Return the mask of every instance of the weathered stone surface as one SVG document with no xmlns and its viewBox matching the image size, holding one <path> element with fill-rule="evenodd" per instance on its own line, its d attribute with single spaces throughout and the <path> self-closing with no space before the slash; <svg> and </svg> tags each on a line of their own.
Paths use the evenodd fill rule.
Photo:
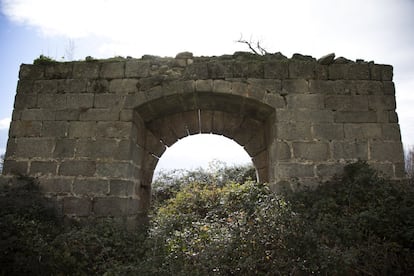
<svg viewBox="0 0 414 276">
<path fill-rule="evenodd" d="M 83 179 L 75 179 L 74 183 L 73 184 L 73 192 L 75 195 L 82 196 L 103 196 L 108 194 L 109 192 L 109 184 L 108 180 L 97 179 L 91 178 L 87 178 Z"/>
<path fill-rule="evenodd" d="M 89 198 L 75 197 L 65 197 L 63 200 L 63 213 L 66 215 L 74 215 L 82 217 L 82 216 L 86 216 L 90 215 L 92 206 L 92 202 Z"/>
<path fill-rule="evenodd" d="M 318 63 L 322 64 L 323 65 L 328 65 L 332 63 L 333 63 L 335 56 L 335 54 L 333 53 L 332 53 L 325 55 L 318 59 Z"/>
<path fill-rule="evenodd" d="M 300 160 L 323 161 L 328 159 L 329 157 L 329 147 L 327 143 L 321 142 L 294 142 L 293 145 L 293 150 L 294 158 L 296 158 Z"/>
<path fill-rule="evenodd" d="M 95 174 L 96 168 L 97 166 L 95 161 L 72 160 L 71 160 L 66 160 L 61 163 L 59 167 L 59 175 L 72 176 L 92 176 Z"/>
<path fill-rule="evenodd" d="M 39 175 L 48 175 L 48 174 L 52 175 L 56 175 L 57 171 L 57 162 L 55 161 L 33 161 L 32 163 L 31 161 L 30 167 L 29 174 L 38 176 Z"/>
<path fill-rule="evenodd" d="M 287 187 L 292 190 L 310 187 L 340 171 L 347 162 L 363 159 L 393 178 L 400 179 L 404 176 L 403 156 L 395 102 L 395 87 L 392 81 L 392 66 L 369 63 L 359 60 L 355 62 L 342 58 L 334 59 L 333 53 L 316 61 L 313 57 L 297 54 L 289 59 L 280 54 L 260 56 L 249 53 L 240 53 L 219 57 L 195 57 L 190 53 L 182 53 L 173 58 L 145 56 L 141 59 L 126 59 L 91 62 L 58 63 L 51 65 L 22 65 L 13 114 L 3 173 L 9 180 L 14 175 L 25 175 L 38 178 L 43 192 L 57 199 L 57 208 L 67 216 L 116 216 L 130 219 L 146 212 L 150 206 L 151 184 L 155 167 L 166 148 L 185 136 L 200 133 L 213 133 L 229 137 L 244 147 L 253 160 L 260 181 L 269 182 L 273 188 Z"/>
<path fill-rule="evenodd" d="M 59 178 L 52 177 L 54 178 L 49 178 L 41 177 L 43 178 L 39 178 L 39 190 L 45 193 L 56 194 L 70 194 L 72 191 L 72 187 L 73 179 Z"/>
</svg>

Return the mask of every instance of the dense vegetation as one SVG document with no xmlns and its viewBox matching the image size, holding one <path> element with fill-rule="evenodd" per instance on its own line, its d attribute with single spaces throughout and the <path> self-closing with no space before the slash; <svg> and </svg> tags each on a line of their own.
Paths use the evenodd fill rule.
<svg viewBox="0 0 414 276">
<path fill-rule="evenodd" d="M 414 274 L 414 187 L 406 183 L 395 183 L 380 177 L 365 163 L 359 162 L 347 166 L 342 174 L 314 190 L 280 195 L 273 194 L 266 185 L 256 183 L 251 180 L 254 176 L 249 168 L 224 168 L 208 171 L 178 172 L 161 175 L 154 185 L 155 206 L 150 224 L 139 231 L 129 232 L 120 228 L 110 219 L 82 227 L 74 225 L 64 227 L 47 206 L 36 190 L 36 185 L 29 181 L 17 187 L 3 187 L 0 196 L 0 231 L 1 235 L 0 252 L 1 256 L 0 275 L 32 274 L 43 275 L 93 274 L 122 275 L 304 275 L 312 274 L 355 275 L 405 275 Z M 241 184 L 226 177 L 233 175 Z"/>
</svg>

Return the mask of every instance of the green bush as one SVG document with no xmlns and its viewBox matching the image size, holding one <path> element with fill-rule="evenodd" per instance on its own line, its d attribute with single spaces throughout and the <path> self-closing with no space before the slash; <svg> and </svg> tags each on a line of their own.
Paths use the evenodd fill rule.
<svg viewBox="0 0 414 276">
<path fill-rule="evenodd" d="M 310 190 L 284 195 L 276 195 L 269 191 L 268 186 L 249 182 L 240 185 L 232 183 L 222 186 L 196 183 L 185 186 L 155 214 L 150 230 L 149 249 L 145 267 L 152 269 L 140 273 L 165 275 L 210 274 L 224 275 L 231 274 L 245 275 L 264 274 L 313 274 L 400 275 L 414 273 L 413 259 L 414 225 L 414 190 L 412 186 L 401 183 L 393 183 L 379 176 L 365 163 L 359 162 L 346 167 L 343 175 L 338 177 L 314 190 Z"/>
<path fill-rule="evenodd" d="M 57 61 L 50 57 L 46 56 L 45 57 L 42 53 L 40 56 L 33 61 L 33 64 L 38 65 L 45 65 L 53 63 L 57 63 Z"/>
<path fill-rule="evenodd" d="M 53 204 L 41 196 L 34 181 L 27 179 L 21 180 L 22 185 L 2 187 L 0 191 L 0 275 L 212 275 L 306 275 L 310 274 L 357 275 L 414 275 L 414 186 L 404 183 L 395 183 L 380 177 L 365 163 L 359 162 L 345 167 L 344 173 L 315 189 L 288 194 L 274 194 L 266 185 L 248 181 L 243 184 L 223 180 L 219 174 L 211 175 L 202 173 L 186 174 L 184 184 L 177 180 L 177 189 L 161 202 L 153 212 L 147 231 L 126 231 L 111 218 L 80 226 L 75 224 L 63 227 L 62 222 L 53 211 Z M 168 186 L 175 181 L 169 179 Z"/>
</svg>

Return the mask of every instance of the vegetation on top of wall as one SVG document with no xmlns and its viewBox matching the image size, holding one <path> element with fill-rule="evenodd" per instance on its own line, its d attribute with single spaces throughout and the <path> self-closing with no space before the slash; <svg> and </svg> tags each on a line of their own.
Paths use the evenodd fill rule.
<svg viewBox="0 0 414 276">
<path fill-rule="evenodd" d="M 38 65 L 45 65 L 50 64 L 57 63 L 57 61 L 50 57 L 46 56 L 45 57 L 42 53 L 40 56 L 33 61 L 33 64 Z"/>
<path fill-rule="evenodd" d="M 267 185 L 248 181 L 242 184 L 234 182 L 208 181 L 221 179 L 199 170 L 192 175 L 183 173 L 186 184 L 176 184 L 180 187 L 154 209 L 147 230 L 129 232 L 120 228 L 111 219 L 82 227 L 74 226 L 63 228 L 44 204 L 44 200 L 37 196 L 36 185 L 28 183 L 17 188 L 3 187 L 0 193 L 0 263 L 0 275 L 32 274 L 39 275 L 69 274 L 94 275 L 303 275 L 313 274 L 354 275 L 410 275 L 414 273 L 414 187 L 406 183 L 395 183 L 381 177 L 363 161 L 347 166 L 342 175 L 337 176 L 317 189 L 282 195 L 273 194 Z M 164 177 L 168 185 L 174 182 L 165 174 L 158 179 L 159 188 Z"/>
</svg>

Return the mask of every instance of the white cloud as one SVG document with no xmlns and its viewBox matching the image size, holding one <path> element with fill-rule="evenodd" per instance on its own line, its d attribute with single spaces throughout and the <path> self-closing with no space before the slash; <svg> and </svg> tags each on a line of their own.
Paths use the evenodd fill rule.
<svg viewBox="0 0 414 276">
<path fill-rule="evenodd" d="M 4 130 L 9 129 L 9 127 L 11 119 L 9 118 L 2 118 L 4 119 L 0 119 L 0 130 Z"/>
<path fill-rule="evenodd" d="M 192 135 L 178 141 L 165 151 L 157 165 L 157 170 L 179 168 L 188 169 L 193 169 L 200 166 L 204 167 L 208 167 L 209 162 L 215 159 L 225 162 L 229 165 L 250 163 L 251 159 L 243 147 L 242 147 L 232 140 L 225 137 L 217 135 L 202 134 L 200 135 Z"/>
</svg>

